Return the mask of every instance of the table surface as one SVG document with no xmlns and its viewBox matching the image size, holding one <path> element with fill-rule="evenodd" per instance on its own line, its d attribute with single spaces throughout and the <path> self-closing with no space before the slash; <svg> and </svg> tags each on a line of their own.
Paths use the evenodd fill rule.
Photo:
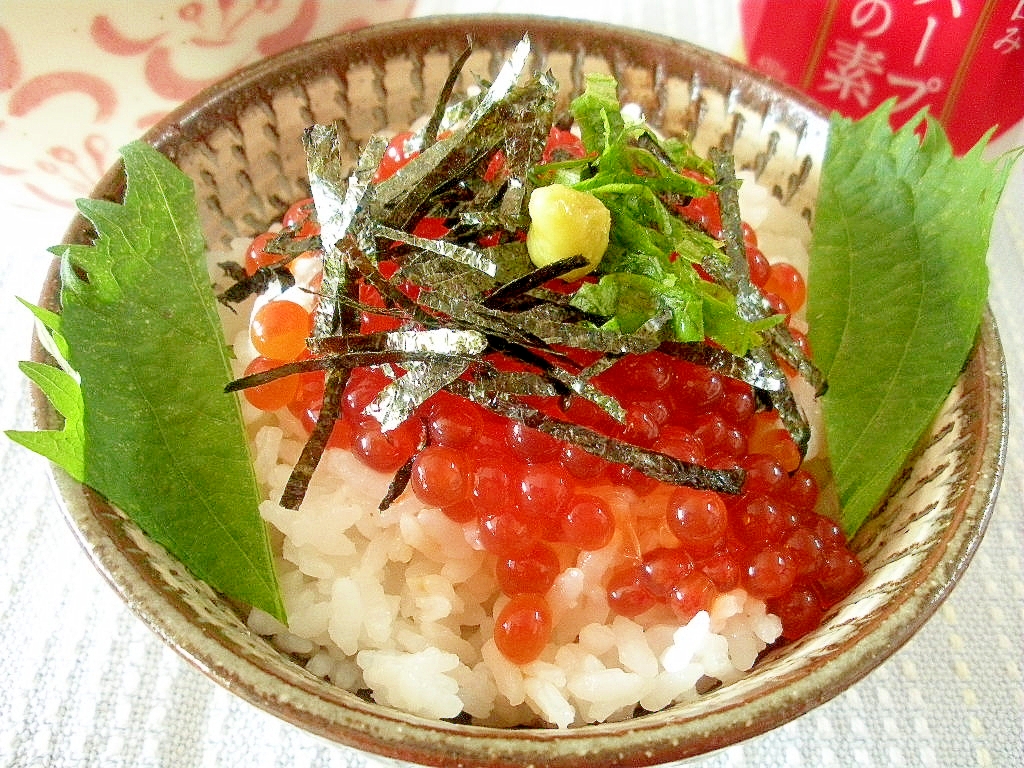
<svg viewBox="0 0 1024 768">
<path fill-rule="evenodd" d="M 4 354 L 0 355 L 0 427 L 30 428 L 28 390 L 16 362 L 27 357 L 31 317 L 14 297 L 36 298 L 50 259 L 44 248 L 59 241 L 72 214 L 71 199 L 86 194 L 119 147 L 204 82 L 289 43 L 382 18 L 443 12 L 552 12 L 544 3 L 441 0 L 321 3 L 318 13 L 299 14 L 300 0 L 222 4 L 171 2 L 138 3 L 0 0 L 0 230 L 3 234 L 0 307 Z M 380 766 L 380 759 L 321 741 L 239 700 L 181 659 L 124 607 L 81 551 L 50 490 L 45 462 L 5 439 L 0 442 L 0 681 L 0 766 Z M 1005 348 L 1011 391 L 1008 459 L 991 525 L 962 581 L 918 634 L 866 678 L 836 698 L 779 729 L 691 763 L 702 766 L 1022 766 L 1024 585 L 1021 542 L 1024 529 L 1024 401 L 1015 385 L 1024 379 L 1024 322 L 1019 304 L 1024 282 L 1024 169 L 1018 164 L 997 214 L 990 251 L 991 303 Z M 737 11 L 734 3 L 698 0 L 606 4 L 562 1 L 555 12 L 659 31 L 730 54 L 737 52 Z M 114 79 L 50 77 L 68 63 Z M 202 57 L 185 55 L 200 35 L 221 40 Z M 283 35 L 258 37 L 274 23 Z M 52 33 L 58 11 L 62 32 Z"/>
</svg>

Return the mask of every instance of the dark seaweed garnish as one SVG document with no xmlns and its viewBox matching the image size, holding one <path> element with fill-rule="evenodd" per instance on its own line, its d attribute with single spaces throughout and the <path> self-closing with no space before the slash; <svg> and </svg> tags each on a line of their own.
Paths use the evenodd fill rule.
<svg viewBox="0 0 1024 768">
<path fill-rule="evenodd" d="M 441 240 L 419 237 L 408 232 L 376 222 L 371 225 L 373 235 L 412 246 L 414 254 L 417 250 L 427 257 L 431 254 L 450 260 L 471 268 L 493 279 L 499 270 L 496 263 L 484 253 L 478 250 L 445 240 Z M 451 269 L 443 264 L 436 269 L 443 274 Z"/>
<path fill-rule="evenodd" d="M 382 511 L 388 509 L 405 491 L 411 478 L 415 456 L 408 459 L 395 473 L 384 496 L 378 506 L 378 510 Z"/>
<path fill-rule="evenodd" d="M 726 376 L 742 381 L 763 392 L 778 392 L 788 387 L 788 379 L 778 366 L 766 366 L 761 361 L 750 356 L 737 356 L 719 347 L 703 343 L 663 342 L 657 349 L 678 359 L 705 367 Z"/>
<path fill-rule="evenodd" d="M 403 168 L 403 173 L 396 174 L 376 185 L 376 193 L 369 206 L 372 216 L 386 225 L 408 230 L 417 216 L 427 214 L 425 209 L 441 190 L 449 188 L 460 178 L 473 171 L 501 145 L 510 124 L 515 124 L 515 115 L 534 110 L 543 100 L 553 98 L 553 90 L 538 88 L 536 77 L 533 85 L 517 86 L 530 52 L 528 41 L 524 40 L 516 48 L 480 101 L 462 124 L 448 136 L 435 142 Z"/>
<path fill-rule="evenodd" d="M 424 128 L 422 144 L 423 148 L 429 147 L 437 141 L 440 128 L 447 112 L 446 108 L 462 70 L 472 53 L 473 47 L 470 39 L 466 47 L 454 63 L 436 101 L 435 108 L 427 124 Z"/>
<path fill-rule="evenodd" d="M 303 137 L 310 183 L 320 225 L 323 256 L 323 278 L 315 315 L 314 336 L 334 335 L 341 330 L 350 331 L 357 327 L 356 318 L 350 307 L 341 301 L 342 297 L 355 298 L 355 281 L 349 279 L 348 263 L 362 245 L 350 231 L 357 218 L 361 216 L 368 198 L 372 195 L 373 187 L 370 183 L 383 155 L 387 143 L 382 139 L 371 140 L 361 155 L 355 171 L 350 174 L 345 173 L 341 158 L 342 144 L 337 125 L 314 125 L 307 129 Z"/>
<path fill-rule="evenodd" d="M 227 276 L 235 282 L 217 294 L 216 299 L 234 311 L 233 305 L 240 303 L 252 296 L 264 294 L 274 287 L 279 293 L 295 285 L 295 278 L 286 266 L 303 253 L 322 251 L 320 235 L 302 235 L 297 227 L 285 227 L 264 245 L 264 249 L 267 253 L 278 254 L 282 258 L 258 268 L 250 276 L 237 262 L 222 262 L 218 264 Z"/>
<path fill-rule="evenodd" d="M 535 297 L 532 301 L 523 299 L 524 294 L 552 280 L 563 276 L 574 270 L 587 265 L 588 261 L 583 255 L 576 255 L 533 270 L 496 288 L 485 297 L 482 303 L 490 309 L 520 310 L 530 306 L 535 306 L 542 301 Z"/>
<path fill-rule="evenodd" d="M 286 377 L 303 373 L 326 370 L 336 367 L 337 359 L 332 357 L 316 357 L 310 359 L 285 363 L 265 371 L 246 375 L 234 380 L 225 386 L 225 392 L 231 392 L 240 391 L 247 388 L 259 386 Z"/>
<path fill-rule="evenodd" d="M 336 423 L 341 414 L 342 395 L 352 369 L 344 366 L 331 369 L 325 379 L 324 396 L 318 419 L 291 473 L 281 497 L 280 504 L 285 508 L 298 509 L 307 491 L 310 480 L 325 450 Z"/>
<path fill-rule="evenodd" d="M 738 198 L 738 187 L 732 155 L 713 148 L 709 154 L 715 170 L 719 193 L 725 250 L 730 262 L 731 281 L 740 314 L 750 320 L 767 317 L 771 312 L 768 303 L 757 287 L 751 282 L 743 237 Z M 796 368 L 821 392 L 824 388 L 824 379 L 810 361 L 797 346 L 788 331 L 781 324 L 773 327 L 768 344 L 749 350 L 748 357 L 768 376 L 783 383 L 787 381 L 773 353 L 780 353 L 780 357 L 795 364 Z M 800 450 L 801 455 L 805 455 L 810 438 L 810 427 L 787 384 L 780 389 L 766 389 L 768 398 Z"/>
<path fill-rule="evenodd" d="M 742 312 L 749 314 L 751 320 L 771 314 L 770 306 L 758 289 L 750 281 L 743 238 L 734 165 L 730 155 L 713 149 L 711 155 L 720 187 L 719 196 L 721 207 L 726 252 L 729 257 L 732 274 L 737 276 L 735 287 Z M 785 324 L 778 324 L 769 330 L 771 348 L 782 360 L 789 364 L 814 387 L 817 395 L 823 395 L 827 388 L 827 384 L 822 374 L 797 344 Z"/>
<path fill-rule="evenodd" d="M 575 444 L 592 454 L 613 463 L 625 464 L 642 472 L 648 476 L 669 484 L 684 485 L 734 494 L 741 490 L 745 473 L 740 469 L 721 470 L 690 463 L 616 439 L 577 424 L 552 417 L 503 393 L 491 391 L 483 387 L 460 381 L 451 389 L 496 413 L 548 434 L 557 439 Z"/>
<path fill-rule="evenodd" d="M 418 417 L 418 408 L 441 390 L 666 483 L 739 493 L 745 477 L 742 469 L 715 469 L 685 462 L 557 417 L 575 399 L 589 400 L 615 422 L 626 418 L 622 405 L 598 386 L 594 379 L 627 356 L 655 351 L 751 384 L 764 406 L 776 409 L 803 452 L 808 431 L 776 355 L 818 384 L 821 378 L 788 337 L 765 322 L 765 343 L 739 355 L 708 341 L 679 342 L 670 334 L 671 313 L 660 310 L 630 332 L 607 326 L 607 319 L 577 305 L 561 277 L 586 263 L 578 256 L 538 269 L 531 264 L 522 236 L 528 223 L 525 206 L 533 186 L 563 173 L 600 180 L 596 155 L 540 165 L 547 135 L 555 120 L 556 85 L 548 73 L 523 76 L 531 48 L 525 37 L 493 80 L 477 95 L 450 104 L 451 94 L 471 49 L 457 59 L 425 128 L 413 139 L 420 152 L 396 174 L 377 183 L 373 177 L 387 142 L 373 138 L 351 171 L 342 168 L 340 138 L 336 125 L 313 125 L 304 135 L 310 182 L 321 228 L 324 274 L 311 337 L 307 340 L 310 358 L 236 380 L 229 385 L 230 392 L 307 371 L 326 371 L 322 412 L 287 483 L 280 504 L 295 509 L 301 502 L 340 413 L 341 394 L 353 368 L 376 365 L 391 379 L 363 412 L 387 431 Z M 710 164 L 684 146 L 663 142 L 648 131 L 639 131 L 625 150 L 639 173 L 659 167 L 716 172 L 726 233 L 722 245 L 669 211 L 687 201 L 680 189 L 704 189 L 689 179 L 659 193 L 657 220 L 675 233 L 672 239 L 736 298 L 739 315 L 762 322 L 770 313 L 766 301 L 750 280 L 743 245 L 731 156 L 715 152 Z M 416 222 L 427 215 L 444 221 L 448 232 L 438 240 L 413 234 Z M 406 490 L 412 458 L 396 474 L 379 508 L 385 509 Z M 359 317 L 369 315 L 391 322 L 394 330 L 360 333 Z M 310 242 L 284 238 L 278 246 L 285 258 L 296 255 Z M 382 301 L 371 305 L 360 302 L 360 285 L 372 287 Z M 629 257 L 620 242 L 610 263 L 628 265 Z M 498 174 L 485 180 L 484 172 L 497 156 L 503 161 Z"/>
<path fill-rule="evenodd" d="M 252 296 L 259 295 L 268 292 L 273 286 L 278 291 L 283 291 L 295 284 L 294 276 L 283 265 L 292 258 L 286 258 L 282 262 L 259 267 L 251 276 L 236 262 L 224 262 L 219 264 L 227 277 L 235 281 L 216 295 L 218 301 L 234 311 L 234 305 L 242 302 Z"/>
</svg>

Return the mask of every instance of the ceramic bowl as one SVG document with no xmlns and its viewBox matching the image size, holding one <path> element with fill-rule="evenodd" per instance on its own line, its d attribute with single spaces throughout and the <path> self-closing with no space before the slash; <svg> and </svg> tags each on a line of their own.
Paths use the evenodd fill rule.
<svg viewBox="0 0 1024 768">
<path fill-rule="evenodd" d="M 887 658 L 921 626 L 959 579 L 983 534 L 995 498 L 1005 450 L 1007 401 L 1004 363 L 994 321 L 986 316 L 972 355 L 941 412 L 889 496 L 856 537 L 853 545 L 866 566 L 867 578 L 813 633 L 764 657 L 747 677 L 691 702 L 625 721 L 567 729 L 499 729 L 424 720 L 373 704 L 318 679 L 247 630 L 239 608 L 202 585 L 107 503 L 57 470 L 54 479 L 68 519 L 89 556 L 127 604 L 155 632 L 212 679 L 254 705 L 322 737 L 380 755 L 432 765 L 498 766 L 527 765 L 579 766 L 652 765 L 710 752 L 777 727 L 840 693 Z M 780 200 L 812 220 L 818 179 L 828 132 L 827 114 L 815 104 L 729 60 L 665 37 L 593 24 L 553 19 L 475 16 L 464 18 L 431 18 L 376 27 L 307 44 L 245 70 L 196 97 L 145 135 L 195 180 L 203 226 L 212 248 L 261 231 L 292 201 L 308 195 L 300 134 L 309 123 L 339 121 L 350 158 L 374 131 L 402 127 L 429 110 L 454 60 L 472 37 L 475 50 L 464 71 L 488 77 L 525 32 L 530 34 L 540 66 L 550 68 L 562 85 L 564 100 L 581 87 L 583 72 L 604 70 L 617 76 L 624 99 L 640 103 L 652 123 L 667 133 L 689 136 L 700 151 L 712 145 L 731 147 L 741 167 L 752 169 Z M 117 200 L 123 189 L 123 173 L 116 167 L 101 181 L 94 195 Z M 39 427 L 53 427 L 59 418 L 37 397 Z M 90 233 L 84 220 L 74 221 L 67 241 L 84 242 Z M 54 307 L 58 279 L 52 272 L 42 302 Z"/>
</svg>

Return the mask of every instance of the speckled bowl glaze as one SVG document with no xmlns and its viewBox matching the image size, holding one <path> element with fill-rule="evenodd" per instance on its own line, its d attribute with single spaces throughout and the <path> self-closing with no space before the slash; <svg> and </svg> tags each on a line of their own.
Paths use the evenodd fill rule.
<svg viewBox="0 0 1024 768">
<path fill-rule="evenodd" d="M 621 722 L 570 729 L 496 729 L 424 720 L 379 706 L 317 679 L 246 629 L 240 610 L 199 582 L 102 499 L 55 470 L 55 481 L 68 520 L 90 557 L 129 606 L 153 630 L 212 679 L 251 703 L 321 737 L 388 757 L 432 765 L 501 766 L 523 765 L 588 766 L 654 765 L 710 752 L 777 727 L 843 691 L 898 649 L 936 609 L 964 571 L 984 531 L 996 494 L 1005 450 L 1007 393 L 1002 353 L 993 319 L 987 316 L 966 367 L 935 422 L 884 503 L 853 542 L 869 574 L 854 594 L 831 611 L 822 627 L 799 642 L 769 653 L 745 679 L 666 710 Z M 309 123 L 339 121 L 350 158 L 373 131 L 402 127 L 429 110 L 454 60 L 471 37 L 476 48 L 464 72 L 489 77 L 524 33 L 530 34 L 540 66 L 550 68 L 561 83 L 566 103 L 588 70 L 614 73 L 626 99 L 640 103 L 652 123 L 668 133 L 688 136 L 701 151 L 714 144 L 732 148 L 741 167 L 753 169 L 762 183 L 811 221 L 829 126 L 821 108 L 729 60 L 665 37 L 593 24 L 553 19 L 477 16 L 464 18 L 431 18 L 376 27 L 311 43 L 259 64 L 206 91 L 161 122 L 145 136 L 195 179 L 203 225 L 211 248 L 263 230 L 291 201 L 308 195 L 300 133 Z M 123 173 L 116 167 L 101 181 L 94 196 L 118 200 L 123 188 Z M 59 417 L 37 396 L 38 426 L 53 427 Z M 69 229 L 68 242 L 85 242 L 90 230 L 81 218 Z M 44 289 L 43 304 L 56 306 L 58 278 L 55 270 Z"/>
</svg>

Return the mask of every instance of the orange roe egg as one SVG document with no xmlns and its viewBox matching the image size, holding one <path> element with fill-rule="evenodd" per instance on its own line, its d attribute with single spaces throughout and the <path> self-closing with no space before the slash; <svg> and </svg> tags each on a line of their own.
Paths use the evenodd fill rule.
<svg viewBox="0 0 1024 768">
<path fill-rule="evenodd" d="M 790 312 L 796 312 L 803 306 L 806 300 L 807 292 L 805 280 L 797 268 L 786 262 L 778 262 L 771 265 L 768 277 L 762 287 L 763 291 L 776 295 L 783 301 Z"/>
<path fill-rule="evenodd" d="M 278 360 L 289 361 L 297 359 L 306 349 L 306 340 L 312 328 L 310 313 L 299 304 L 287 300 L 279 299 L 267 302 L 254 313 L 250 326 L 250 337 L 254 346 L 261 356 Z"/>
<path fill-rule="evenodd" d="M 497 617 L 494 630 L 494 641 L 500 652 L 513 664 L 522 665 L 534 661 L 540 656 L 550 637 L 552 628 L 552 617 L 551 610 L 545 598 L 541 595 L 533 593 L 524 593 L 513 596 Z"/>
<path fill-rule="evenodd" d="M 298 389 L 299 383 L 295 376 L 284 376 L 257 386 L 247 388 L 242 391 L 244 396 L 248 402 L 259 410 L 272 411 L 288 406 L 294 398 Z M 251 361 L 245 370 L 244 375 L 248 376 L 268 371 L 281 366 L 282 362 L 259 356 Z"/>
<path fill-rule="evenodd" d="M 533 548 L 521 555 L 501 558 L 497 561 L 495 574 L 500 588 L 505 594 L 510 596 L 522 593 L 544 594 L 552 586 L 561 569 L 561 565 L 557 553 L 550 545 L 538 542 Z"/>
<path fill-rule="evenodd" d="M 439 507 L 443 507 L 460 503 L 468 494 L 467 471 L 465 465 L 464 455 L 454 449 L 437 446 L 428 446 L 418 453 L 412 464 L 411 485 L 418 498 L 426 504 Z"/>
<path fill-rule="evenodd" d="M 252 276 L 259 268 L 276 263 L 282 259 L 282 254 L 271 253 L 266 250 L 267 244 L 276 237 L 277 233 L 268 231 L 255 237 L 246 250 L 244 261 L 244 267 L 247 274 Z"/>
</svg>

